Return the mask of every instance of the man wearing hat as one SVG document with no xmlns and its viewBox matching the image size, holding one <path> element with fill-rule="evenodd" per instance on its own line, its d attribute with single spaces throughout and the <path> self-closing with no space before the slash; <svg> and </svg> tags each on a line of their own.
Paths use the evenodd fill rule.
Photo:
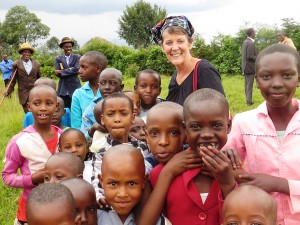
<svg viewBox="0 0 300 225">
<path fill-rule="evenodd" d="M 35 52 L 34 48 L 30 46 L 31 45 L 27 43 L 23 43 L 18 50 L 18 52 L 21 56 L 21 59 L 16 61 L 12 64 L 12 73 L 13 75 L 16 70 L 16 75 L 12 78 L 11 83 L 7 88 L 8 88 L 6 92 L 4 92 L 4 96 L 8 96 L 14 91 L 14 87 L 17 81 L 18 81 L 18 93 L 19 101 L 22 106 L 25 113 L 28 112 L 27 105 L 30 90 L 33 88 L 35 80 L 36 81 L 41 76 L 40 71 L 40 65 L 36 60 L 32 60 L 31 58 L 31 54 Z"/>
<path fill-rule="evenodd" d="M 80 82 L 78 76 L 80 55 L 76 54 L 72 54 L 72 49 L 74 45 L 74 42 L 68 37 L 64 37 L 59 45 L 59 47 L 63 49 L 64 50 L 64 54 L 57 57 L 55 61 L 55 70 L 54 72 L 56 76 L 60 79 L 59 81 L 57 93 L 64 101 L 65 107 L 67 108 L 71 108 L 71 100 L 73 93 L 76 89 L 81 87 Z"/>
</svg>

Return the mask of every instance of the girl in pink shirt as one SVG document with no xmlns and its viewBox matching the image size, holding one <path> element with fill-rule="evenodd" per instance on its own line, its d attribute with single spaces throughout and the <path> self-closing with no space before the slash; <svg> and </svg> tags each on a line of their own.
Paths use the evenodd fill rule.
<svg viewBox="0 0 300 225">
<path fill-rule="evenodd" d="M 244 180 L 244 184 L 253 185 L 258 187 L 272 194 L 276 201 L 278 206 L 277 215 L 277 223 L 282 225 L 285 224 L 299 224 L 300 220 L 300 172 L 298 168 L 300 161 L 300 121 L 299 100 L 293 99 L 294 94 L 299 83 L 300 77 L 300 57 L 297 51 L 288 46 L 280 44 L 276 44 L 268 47 L 259 54 L 256 60 L 256 83 L 266 101 L 253 110 L 238 114 L 234 117 L 232 129 L 229 135 L 227 145 L 223 148 L 235 148 L 239 153 L 244 164 L 244 169 L 249 173 L 238 175 Z"/>
</svg>

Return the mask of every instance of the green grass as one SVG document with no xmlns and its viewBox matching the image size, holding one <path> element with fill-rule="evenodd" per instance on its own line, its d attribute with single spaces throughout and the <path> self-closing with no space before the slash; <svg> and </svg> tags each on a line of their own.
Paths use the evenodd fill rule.
<svg viewBox="0 0 300 225">
<path fill-rule="evenodd" d="M 11 98 L 5 98 L 0 108 L 0 170 L 2 171 L 4 165 L 3 161 L 7 144 L 13 135 L 17 134 L 18 132 L 22 130 L 22 123 L 24 114 L 22 108 L 19 104 L 16 91 L 15 91 Z M 258 89 L 254 86 L 253 95 L 253 100 L 255 104 L 249 107 L 246 103 L 244 92 L 244 79 L 242 75 L 230 76 L 223 75 L 222 78 L 223 85 L 225 89 L 226 95 L 230 105 L 232 114 L 235 115 L 236 113 L 255 108 L 263 101 L 263 99 Z M 1 178 L 0 187 L 0 225 L 12 224 L 15 217 L 17 206 L 17 201 L 21 190 L 5 186 Z M 162 88 L 161 97 L 165 98 L 167 94 L 170 77 L 166 76 L 162 76 Z M 129 78 L 124 80 L 125 85 L 124 90 L 133 90 L 134 78 Z M 1 97 L 4 90 L 4 85 L 3 80 L 0 80 L 0 89 Z M 300 91 L 298 89 L 295 95 L 296 98 L 300 98 Z"/>
</svg>

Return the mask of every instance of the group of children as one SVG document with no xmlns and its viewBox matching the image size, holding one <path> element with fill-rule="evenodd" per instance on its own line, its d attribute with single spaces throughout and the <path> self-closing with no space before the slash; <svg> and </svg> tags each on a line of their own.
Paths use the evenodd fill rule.
<svg viewBox="0 0 300 225">
<path fill-rule="evenodd" d="M 54 88 L 44 84 L 37 85 L 30 91 L 28 107 L 34 119 L 34 123 L 12 138 L 6 149 L 5 167 L 2 172 L 3 182 L 10 186 L 24 189 L 19 200 L 16 224 L 42 225 L 55 224 L 86 224 L 90 225 L 115 224 L 141 225 L 170 224 L 221 224 L 225 225 L 240 224 L 260 224 L 264 225 L 287 224 L 300 224 L 299 186 L 300 174 L 296 167 L 300 154 L 296 152 L 300 132 L 299 119 L 299 100 L 292 99 L 300 80 L 300 58 L 298 53 L 290 47 L 278 44 L 270 46 L 261 52 L 256 61 L 256 77 L 257 85 L 266 101 L 256 109 L 236 115 L 232 122 L 229 118 L 229 105 L 224 95 L 212 89 L 201 89 L 194 92 L 186 99 L 183 106 L 172 102 L 164 102 L 159 98 L 161 81 L 159 74 L 152 70 L 144 70 L 137 75 L 133 91 L 123 91 L 122 74 L 117 69 L 107 68 L 96 58 L 103 59 L 97 52 L 89 53 L 80 60 L 80 75 L 86 81 L 95 82 L 95 77 L 99 76 L 99 90 L 101 97 L 97 96 L 98 90 L 91 87 L 95 100 L 81 109 L 83 122 L 92 121 L 81 130 L 70 128 L 63 131 L 60 123 L 54 123 L 54 115 L 59 108 L 65 109 L 58 99 Z M 239 154 L 244 165 L 235 165 L 239 160 Z"/>
</svg>

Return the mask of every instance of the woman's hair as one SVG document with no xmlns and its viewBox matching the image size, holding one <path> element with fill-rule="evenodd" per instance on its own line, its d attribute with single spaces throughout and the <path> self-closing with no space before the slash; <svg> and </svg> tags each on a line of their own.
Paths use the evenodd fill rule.
<svg viewBox="0 0 300 225">
<path fill-rule="evenodd" d="M 260 52 L 256 59 L 255 65 L 255 69 L 257 72 L 259 64 L 262 58 L 267 55 L 275 53 L 284 53 L 292 55 L 295 59 L 296 64 L 298 73 L 300 73 L 300 56 L 298 52 L 296 50 L 289 46 L 284 44 L 274 44 L 267 47 Z"/>
<path fill-rule="evenodd" d="M 164 31 L 164 32 L 168 32 L 170 34 L 186 35 L 186 36 L 188 39 L 189 43 L 192 43 L 193 42 L 193 38 L 191 36 L 190 38 L 186 30 L 178 26 L 171 26 L 167 28 Z M 162 43 L 163 41 L 163 36 L 162 38 Z"/>
</svg>

